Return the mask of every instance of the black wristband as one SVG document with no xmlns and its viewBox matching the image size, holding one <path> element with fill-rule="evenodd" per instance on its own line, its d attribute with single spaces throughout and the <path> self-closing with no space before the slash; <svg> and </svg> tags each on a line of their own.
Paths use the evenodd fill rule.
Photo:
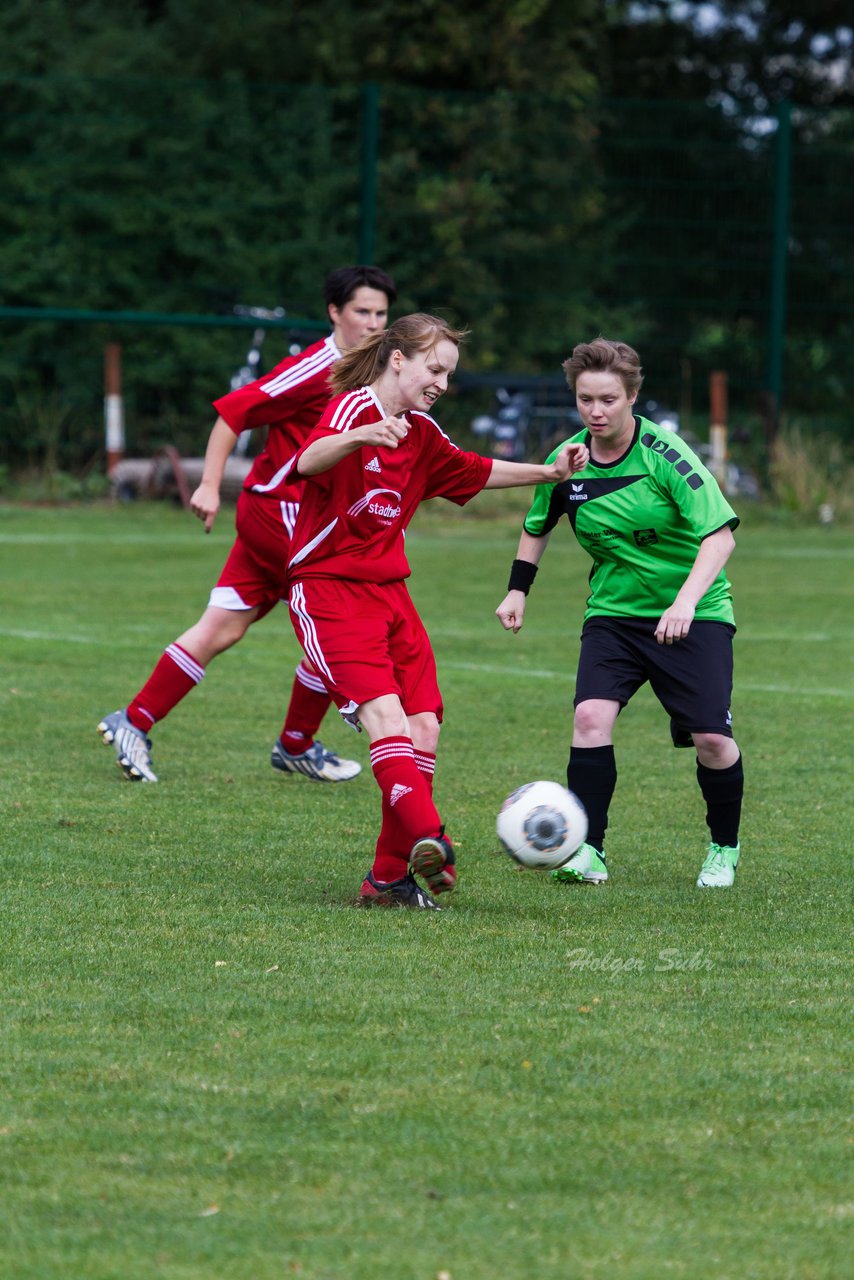
<svg viewBox="0 0 854 1280">
<path fill-rule="evenodd" d="M 526 560 L 514 559 L 511 569 L 508 586 L 508 591 L 518 590 L 527 595 L 538 571 L 538 566 Z"/>
</svg>

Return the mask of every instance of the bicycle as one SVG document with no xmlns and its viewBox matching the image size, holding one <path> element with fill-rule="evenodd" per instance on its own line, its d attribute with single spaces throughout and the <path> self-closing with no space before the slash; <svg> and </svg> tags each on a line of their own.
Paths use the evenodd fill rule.
<svg viewBox="0 0 854 1280">
<path fill-rule="evenodd" d="M 256 380 L 261 374 L 261 351 L 267 332 L 266 328 L 260 325 L 253 330 L 252 342 L 243 364 L 235 371 L 230 380 L 230 390 L 234 391 Z M 233 311 L 235 315 L 248 316 L 258 320 L 281 320 L 287 315 L 286 310 L 280 306 L 272 309 L 239 305 L 235 305 Z M 247 453 L 252 432 L 244 431 L 238 435 L 234 451 L 234 456 L 243 456 Z"/>
</svg>

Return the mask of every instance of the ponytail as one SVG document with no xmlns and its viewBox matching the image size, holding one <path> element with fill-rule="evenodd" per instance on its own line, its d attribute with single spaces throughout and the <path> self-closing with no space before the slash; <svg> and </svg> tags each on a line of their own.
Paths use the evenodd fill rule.
<svg viewBox="0 0 854 1280">
<path fill-rule="evenodd" d="M 443 319 L 424 313 L 414 313 L 396 319 L 387 330 L 370 336 L 345 354 L 333 366 L 330 379 L 332 391 L 336 395 L 375 383 L 385 370 L 394 351 L 399 349 L 408 360 L 419 352 L 429 350 L 442 340 L 448 340 L 458 347 L 467 335 L 467 331 L 453 329 Z"/>
</svg>

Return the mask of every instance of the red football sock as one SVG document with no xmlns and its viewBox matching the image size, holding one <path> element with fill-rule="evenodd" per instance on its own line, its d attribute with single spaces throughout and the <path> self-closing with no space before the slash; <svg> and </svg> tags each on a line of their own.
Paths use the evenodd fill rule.
<svg viewBox="0 0 854 1280">
<path fill-rule="evenodd" d="M 301 661 L 297 666 L 285 722 L 280 736 L 286 750 L 291 754 L 301 754 L 313 745 L 315 734 L 331 703 L 331 699 L 320 677 Z"/>
<path fill-rule="evenodd" d="M 423 836 L 438 834 L 442 823 L 432 800 L 432 771 L 436 757 L 419 752 L 424 759 L 425 768 L 419 768 L 410 738 L 396 736 L 377 740 L 371 746 L 370 752 L 372 769 L 383 794 L 383 822 L 377 844 L 372 874 L 376 880 L 386 884 L 407 875 L 409 854 L 414 843 Z"/>
<path fill-rule="evenodd" d="M 382 807 L 382 825 L 377 842 L 372 871 L 375 880 L 384 883 L 400 879 L 407 874 L 408 868 L 409 850 L 411 846 L 407 847 L 407 838 L 396 818 L 395 813 L 384 797 Z"/>
<path fill-rule="evenodd" d="M 436 762 L 436 754 L 417 749 L 414 752 L 415 763 L 426 782 L 432 796 L 433 788 L 433 784 Z"/>
<path fill-rule="evenodd" d="M 128 705 L 127 714 L 131 723 L 144 732 L 148 731 L 155 722 L 164 718 L 204 677 L 205 669 L 189 653 L 176 643 L 172 643 L 167 648 L 155 667 L 148 680 Z"/>
</svg>

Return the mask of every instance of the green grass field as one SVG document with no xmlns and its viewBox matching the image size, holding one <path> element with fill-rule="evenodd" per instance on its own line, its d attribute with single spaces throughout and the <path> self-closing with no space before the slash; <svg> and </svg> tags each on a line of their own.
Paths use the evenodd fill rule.
<svg viewBox="0 0 854 1280">
<path fill-rule="evenodd" d="M 646 1278 L 809 1280 L 850 1275 L 851 1151 L 850 853 L 854 759 L 854 534 L 837 528 L 794 531 L 747 519 L 731 564 L 737 610 L 735 725 L 748 774 L 741 863 L 733 891 L 695 889 L 706 838 L 692 752 L 672 751 L 666 719 L 650 694 L 640 693 L 617 724 L 618 787 L 609 834 L 610 884 L 602 889 L 562 888 L 497 852 L 494 815 L 508 791 L 532 777 L 564 778 L 575 659 L 587 568 L 567 528 L 555 534 L 519 637 L 505 635 L 496 620 L 519 523 L 484 494 L 479 516 L 426 509 L 409 536 L 413 593 L 434 638 L 447 708 L 435 792 L 460 852 L 460 888 L 442 915 L 356 911 L 349 903 L 370 863 L 379 805 L 364 741 L 330 718 L 323 738 L 366 767 L 357 782 L 333 788 L 275 774 L 268 762 L 299 653 L 283 608 L 212 665 L 204 682 L 154 733 L 158 786 L 126 784 L 94 730 L 100 716 L 128 702 L 167 643 L 199 616 L 231 540 L 230 510 L 208 539 L 190 516 L 162 505 L 33 510 L 0 506 L 3 861 L 0 1080 L 0 1274 L 15 1279 L 230 1280 L 604 1280 Z"/>
</svg>

